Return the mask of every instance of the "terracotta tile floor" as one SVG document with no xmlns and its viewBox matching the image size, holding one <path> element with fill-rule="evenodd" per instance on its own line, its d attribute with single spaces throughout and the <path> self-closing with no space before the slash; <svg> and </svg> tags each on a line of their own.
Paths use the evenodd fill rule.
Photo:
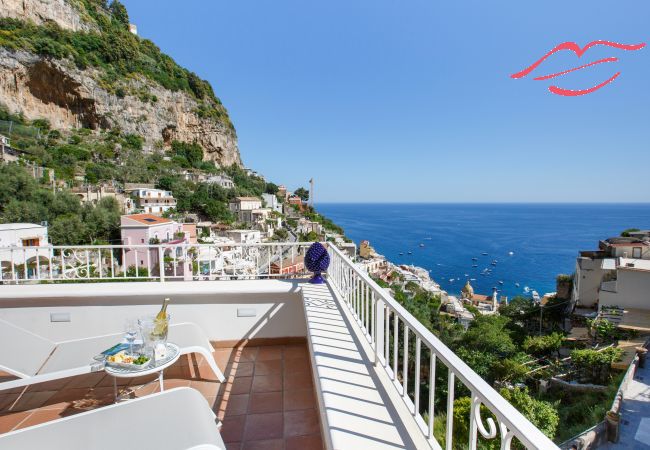
<svg viewBox="0 0 650 450">
<path fill-rule="evenodd" d="M 223 385 L 217 381 L 202 357 L 197 355 L 183 356 L 176 364 L 165 371 L 165 388 L 189 386 L 200 391 L 206 398 L 223 424 L 221 432 L 228 450 L 277 449 L 284 450 L 299 449 L 303 450 L 322 449 L 319 418 L 307 348 L 305 344 L 217 349 L 214 354 L 217 363 L 224 371 L 227 380 Z M 30 386 L 23 392 L 23 388 L 0 392 L 0 433 L 31 426 L 113 403 L 113 378 L 103 373 L 94 373 L 86 375 Z M 152 376 L 133 379 L 121 379 L 119 389 L 134 390 L 132 396 L 148 395 L 159 390 L 157 382 L 146 384 L 156 378 Z"/>
</svg>

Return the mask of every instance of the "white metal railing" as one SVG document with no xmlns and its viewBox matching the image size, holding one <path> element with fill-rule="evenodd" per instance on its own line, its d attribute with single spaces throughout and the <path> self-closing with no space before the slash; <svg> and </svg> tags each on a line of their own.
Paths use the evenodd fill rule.
<svg viewBox="0 0 650 450">
<path fill-rule="evenodd" d="M 356 320 L 373 350 L 376 366 L 383 368 L 414 417 L 424 435 L 429 441 L 433 448 L 441 448 L 434 435 L 436 378 L 436 367 L 442 364 L 448 369 L 446 409 L 445 449 L 450 450 L 460 447 L 453 439 L 454 391 L 459 382 L 470 391 L 471 405 L 468 442 L 460 444 L 461 448 L 476 450 L 479 434 L 486 439 L 494 439 L 499 435 L 501 449 L 510 449 L 514 437 L 529 449 L 557 449 L 558 447 L 445 345 L 362 270 L 357 267 L 335 246 L 329 246 L 331 264 L 328 273 L 329 283 L 336 289 Z M 485 406 L 496 417 L 496 424 L 492 417 L 486 418 L 487 428 L 481 417 L 481 405 Z M 428 398 L 421 399 L 420 391 L 423 381 L 428 381 L 429 393 Z M 411 365 L 409 350 L 413 350 L 415 362 Z M 428 355 L 429 365 L 421 363 Z M 421 379 L 424 371 L 427 378 Z M 403 354 L 399 358 L 400 348 Z"/>
<path fill-rule="evenodd" d="M 304 266 L 304 253 L 311 243 L 212 244 L 162 243 L 153 245 L 46 246 L 34 247 L 0 247 L 0 280 L 5 283 L 109 281 L 179 281 L 284 278 L 305 276 L 307 272 Z"/>
</svg>

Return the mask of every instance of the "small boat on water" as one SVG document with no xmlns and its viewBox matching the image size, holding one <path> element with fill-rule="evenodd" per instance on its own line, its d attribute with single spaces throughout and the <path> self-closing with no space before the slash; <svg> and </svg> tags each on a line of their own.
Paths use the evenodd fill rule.
<svg viewBox="0 0 650 450">
<path fill-rule="evenodd" d="M 425 244 L 421 243 L 420 242 L 419 247 L 423 248 L 425 246 L 423 245 Z"/>
<path fill-rule="evenodd" d="M 477 257 L 473 257 L 472 259 L 473 261 L 477 261 L 479 259 Z"/>
<path fill-rule="evenodd" d="M 520 287 L 520 283 L 516 282 L 518 283 L 515 283 L 516 288 L 517 287 Z"/>
<path fill-rule="evenodd" d="M 513 250 L 512 252 L 511 250 L 508 254 L 508 255 L 513 256 L 514 254 Z"/>
<path fill-rule="evenodd" d="M 500 280 L 500 281 L 497 282 L 502 285 L 504 284 L 504 282 Z"/>
<path fill-rule="evenodd" d="M 402 256 L 405 254 L 402 252 L 400 252 L 399 255 Z"/>
<path fill-rule="evenodd" d="M 475 264 L 471 266 L 474 268 L 479 267 L 477 266 L 479 265 Z"/>
<path fill-rule="evenodd" d="M 412 251 L 408 251 L 408 254 L 411 255 L 412 253 Z"/>
<path fill-rule="evenodd" d="M 525 293 L 529 293 L 530 292 L 530 288 L 527 286 L 525 286 L 523 290 L 524 290 Z"/>
<path fill-rule="evenodd" d="M 456 280 L 453 278 L 452 278 L 448 280 L 450 281 L 448 282 L 452 283 Z"/>
<path fill-rule="evenodd" d="M 496 261 L 492 261 L 491 264 L 492 266 L 496 266 L 497 264 L 497 262 Z"/>
<path fill-rule="evenodd" d="M 470 278 L 470 281 L 474 281 L 477 279 L 474 278 Z"/>
<path fill-rule="evenodd" d="M 487 256 L 489 254 L 487 252 L 483 252 L 482 254 L 483 256 Z"/>
<path fill-rule="evenodd" d="M 465 272 L 464 276 L 467 277 L 470 275 L 466 273 Z"/>
</svg>

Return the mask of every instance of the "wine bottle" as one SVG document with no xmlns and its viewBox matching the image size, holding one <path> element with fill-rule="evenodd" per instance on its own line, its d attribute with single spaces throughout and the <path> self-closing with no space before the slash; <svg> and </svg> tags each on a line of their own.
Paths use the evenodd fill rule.
<svg viewBox="0 0 650 450">
<path fill-rule="evenodd" d="M 167 318 L 167 312 L 166 314 L 167 307 L 170 301 L 170 299 L 169 298 L 165 298 L 163 302 L 163 304 L 160 311 L 159 312 L 156 317 L 156 320 L 166 320 Z"/>
<path fill-rule="evenodd" d="M 168 328 L 168 317 L 166 312 L 170 299 L 165 297 L 160 312 L 156 316 L 154 320 L 154 335 L 161 339 L 166 340 L 167 336 Z"/>
</svg>

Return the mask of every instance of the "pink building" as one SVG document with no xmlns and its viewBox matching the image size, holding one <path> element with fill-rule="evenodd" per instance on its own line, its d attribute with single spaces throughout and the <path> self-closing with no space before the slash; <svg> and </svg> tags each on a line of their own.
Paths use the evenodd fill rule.
<svg viewBox="0 0 650 450">
<path fill-rule="evenodd" d="M 183 229 L 183 225 L 169 219 L 160 217 L 150 214 L 135 214 L 121 216 L 121 236 L 123 245 L 143 245 L 167 243 L 172 244 L 182 243 L 186 241 L 186 234 Z M 125 258 L 124 265 L 127 270 L 131 265 L 139 268 L 154 267 L 158 265 L 158 250 L 154 249 L 148 250 L 143 248 L 141 249 L 127 249 L 125 253 Z"/>
</svg>

